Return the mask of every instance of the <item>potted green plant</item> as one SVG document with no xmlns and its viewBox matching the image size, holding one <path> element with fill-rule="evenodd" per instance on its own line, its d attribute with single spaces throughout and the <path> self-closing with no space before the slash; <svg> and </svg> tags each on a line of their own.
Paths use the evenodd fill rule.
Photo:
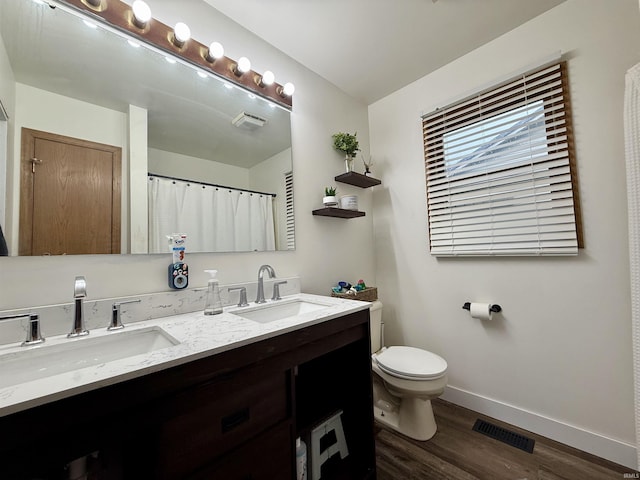
<svg viewBox="0 0 640 480">
<path fill-rule="evenodd" d="M 323 204 L 328 207 L 331 206 L 336 206 L 338 202 L 337 203 L 336 196 L 336 188 L 334 187 L 326 187 L 325 190 L 325 195 L 323 198 Z"/>
<path fill-rule="evenodd" d="M 353 171 L 353 160 L 356 152 L 360 151 L 359 144 L 357 137 L 357 131 L 353 134 L 341 132 L 332 135 L 334 149 L 345 153 L 345 164 L 347 173 Z"/>
</svg>

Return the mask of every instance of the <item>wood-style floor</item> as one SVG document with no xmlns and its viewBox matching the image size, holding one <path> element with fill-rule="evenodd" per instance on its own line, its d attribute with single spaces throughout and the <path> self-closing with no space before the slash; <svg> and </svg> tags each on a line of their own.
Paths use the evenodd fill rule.
<svg viewBox="0 0 640 480">
<path fill-rule="evenodd" d="M 399 434 L 376 423 L 376 440 L 377 480 L 576 480 L 601 480 L 631 478 L 640 478 L 636 472 L 630 469 L 523 430 L 439 399 L 432 402 L 438 430 L 435 436 L 427 442 L 419 442 Z M 536 440 L 534 450 L 531 454 L 471 430 L 478 418 Z"/>
</svg>

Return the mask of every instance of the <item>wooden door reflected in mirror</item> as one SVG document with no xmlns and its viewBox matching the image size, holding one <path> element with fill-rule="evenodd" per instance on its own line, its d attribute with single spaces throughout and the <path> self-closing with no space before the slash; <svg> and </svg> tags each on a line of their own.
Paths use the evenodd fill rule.
<svg viewBox="0 0 640 480">
<path fill-rule="evenodd" d="M 121 181 L 121 148 L 25 128 L 22 131 L 20 212 L 20 255 L 106 254 L 120 253 Z"/>
</svg>

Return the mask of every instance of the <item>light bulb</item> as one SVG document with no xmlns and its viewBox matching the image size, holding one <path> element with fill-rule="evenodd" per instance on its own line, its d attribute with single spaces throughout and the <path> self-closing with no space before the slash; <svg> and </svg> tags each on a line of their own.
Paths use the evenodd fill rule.
<svg viewBox="0 0 640 480">
<path fill-rule="evenodd" d="M 151 11 L 149 6 L 142 0 L 135 0 L 132 5 L 132 9 L 134 17 L 134 23 L 140 28 L 144 28 L 151 19 Z"/>
<path fill-rule="evenodd" d="M 185 23 L 179 22 L 174 26 L 174 36 L 177 43 L 177 46 L 181 47 L 184 43 L 190 39 L 191 35 L 189 27 Z"/>
<path fill-rule="evenodd" d="M 295 87 L 293 83 L 289 82 L 284 85 L 284 86 L 282 90 L 282 95 L 288 97 L 292 96 L 295 90 Z"/>
<path fill-rule="evenodd" d="M 218 42 L 212 42 L 209 47 L 208 52 L 208 57 L 207 59 L 211 62 L 223 57 L 224 55 L 224 49 L 222 45 Z"/>
<path fill-rule="evenodd" d="M 262 76 L 261 82 L 261 86 L 268 86 L 273 84 L 275 80 L 275 76 L 273 72 L 266 70 Z"/>
<path fill-rule="evenodd" d="M 238 71 L 240 75 L 245 73 L 249 71 L 251 68 L 251 64 L 248 58 L 246 57 L 242 57 L 238 60 L 237 67 L 237 71 Z"/>
</svg>

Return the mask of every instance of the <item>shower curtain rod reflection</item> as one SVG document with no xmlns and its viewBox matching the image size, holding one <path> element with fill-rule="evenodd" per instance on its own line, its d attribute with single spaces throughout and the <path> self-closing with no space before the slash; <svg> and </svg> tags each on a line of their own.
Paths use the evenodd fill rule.
<svg viewBox="0 0 640 480">
<path fill-rule="evenodd" d="M 184 182 L 199 185 L 215 187 L 225 189 L 234 190 L 242 192 L 253 193 L 262 195 L 271 196 L 275 198 L 278 194 L 257 191 L 246 189 L 216 184 L 204 182 L 197 181 L 175 177 L 166 176 L 152 173 L 149 172 L 148 175 L 149 178 L 155 177 L 164 179 Z"/>
</svg>

